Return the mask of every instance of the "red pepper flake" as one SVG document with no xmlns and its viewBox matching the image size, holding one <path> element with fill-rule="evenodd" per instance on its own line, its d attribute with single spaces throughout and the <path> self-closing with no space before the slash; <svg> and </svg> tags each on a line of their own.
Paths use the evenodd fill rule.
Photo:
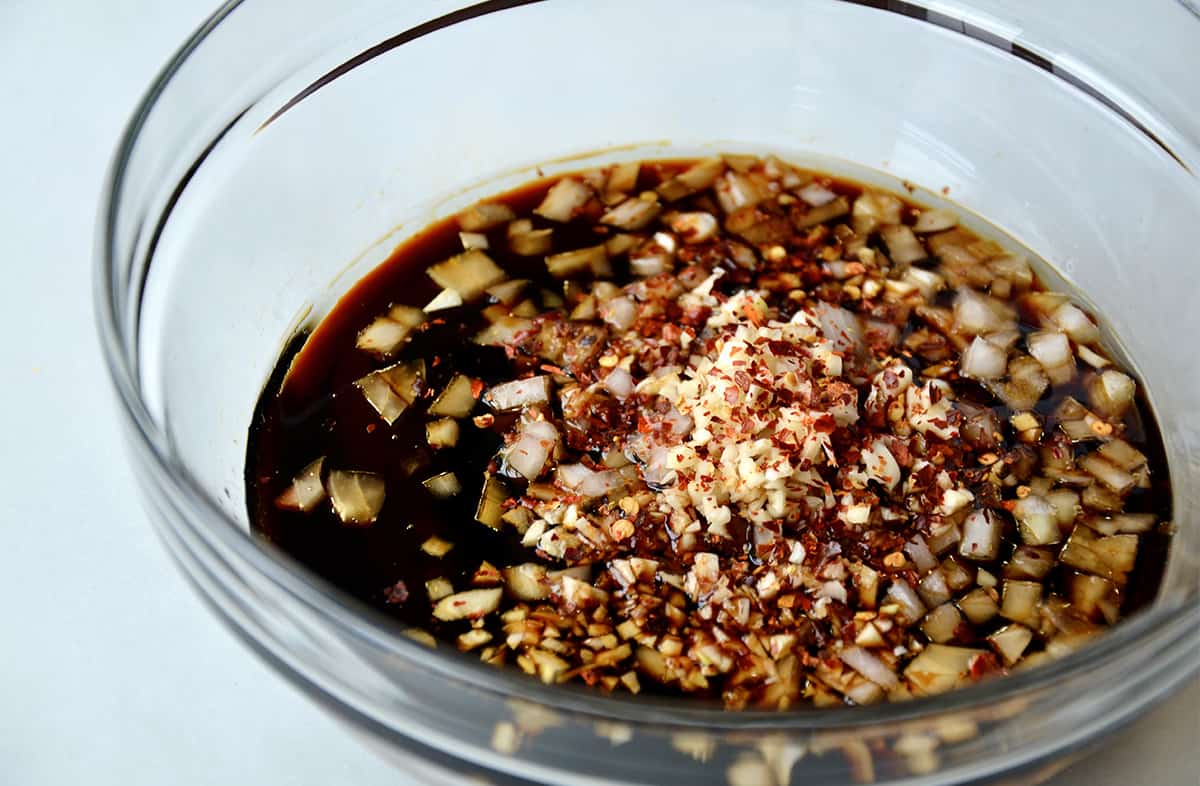
<svg viewBox="0 0 1200 786">
<path fill-rule="evenodd" d="M 366 427 L 366 433 L 373 433 L 377 427 L 375 423 L 369 423 Z"/>
<path fill-rule="evenodd" d="M 474 399 L 479 399 L 485 387 L 484 383 L 480 380 L 474 378 L 471 382 L 471 394 Z"/>
<path fill-rule="evenodd" d="M 763 316 L 753 304 L 748 302 L 743 304 L 743 313 L 748 320 L 755 326 L 760 326 L 764 323 Z"/>
<path fill-rule="evenodd" d="M 564 376 L 569 376 L 569 374 L 563 369 L 561 367 L 549 364 L 543 364 L 539 366 L 540 369 L 549 373 Z"/>
<path fill-rule="evenodd" d="M 384 591 L 384 598 L 386 603 L 390 605 L 405 603 L 410 596 L 404 581 L 400 580 Z"/>
</svg>

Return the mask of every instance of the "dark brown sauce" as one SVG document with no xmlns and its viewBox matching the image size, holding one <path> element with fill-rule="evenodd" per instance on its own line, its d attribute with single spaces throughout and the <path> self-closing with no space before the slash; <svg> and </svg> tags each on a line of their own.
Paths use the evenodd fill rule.
<svg viewBox="0 0 1200 786">
<path fill-rule="evenodd" d="M 478 428 L 465 418 L 456 447 L 435 451 L 426 445 L 424 400 L 388 427 L 352 383 L 382 365 L 354 347 L 357 332 L 392 304 L 424 305 L 439 289 L 425 274 L 426 267 L 462 251 L 454 217 L 433 225 L 397 248 L 389 258 L 354 286 L 310 335 L 298 335 L 289 343 L 259 401 L 251 424 L 246 476 L 248 502 L 253 530 L 341 589 L 400 621 L 450 637 L 466 629 L 465 622 L 445 625 L 433 621 L 424 582 L 442 576 L 461 589 L 484 559 L 500 567 L 538 559 L 512 532 L 498 533 L 476 522 L 474 516 L 485 470 L 497 451 L 506 422 L 500 417 L 491 428 Z M 513 379 L 512 368 L 502 348 L 477 346 L 469 338 L 485 324 L 480 303 L 437 312 L 432 326 L 417 333 L 396 359 L 426 358 L 429 389 L 440 391 L 456 371 L 492 384 Z M 301 468 L 318 456 L 326 456 L 326 467 L 371 471 L 384 477 L 388 496 L 376 522 L 368 527 L 347 527 L 325 505 L 308 514 L 277 509 L 274 500 Z M 1152 413 L 1140 391 L 1136 408 L 1125 416 L 1127 440 L 1148 457 L 1153 488 L 1133 492 L 1126 501 L 1127 512 L 1154 512 L 1161 522 L 1171 521 L 1169 479 L 1161 436 Z M 1142 535 L 1136 566 L 1125 589 L 1124 612 L 1133 612 L 1151 602 L 1158 591 L 1170 538 L 1164 531 Z M 509 252 L 502 227 L 489 233 L 489 255 L 514 278 L 530 278 L 537 287 L 562 292 L 562 282 L 549 276 L 541 257 L 520 257 Z M 555 225 L 555 252 L 591 245 L 603 239 L 589 221 Z M 521 216 L 526 216 L 558 178 L 536 181 L 492 200 L 509 204 Z M 993 407 L 1011 440 L 1010 412 L 988 392 L 969 381 L 955 382 L 958 397 Z M 422 486 L 423 479 L 452 469 L 463 483 L 463 492 L 449 499 L 437 499 Z M 650 188 L 691 162 L 671 161 L 643 164 L 638 188 Z M 1046 414 L 1067 394 L 1085 399 L 1076 382 L 1069 386 L 1052 386 L 1037 409 Z M 442 559 L 424 554 L 419 546 L 433 534 L 456 544 Z M 853 199 L 862 188 L 849 181 L 834 181 L 832 189 Z M 616 284 L 628 282 L 627 262 L 614 260 Z M 406 602 L 394 602 L 397 581 L 407 588 Z M 702 197 L 690 197 L 681 204 L 699 210 Z M 720 286 L 733 290 L 738 282 L 730 275 Z M 914 357 L 914 371 L 925 365 Z M 1022 324 L 1025 333 L 1038 328 Z M 475 415 L 488 411 L 478 404 Z M 535 218 L 537 226 L 552 225 Z"/>
</svg>

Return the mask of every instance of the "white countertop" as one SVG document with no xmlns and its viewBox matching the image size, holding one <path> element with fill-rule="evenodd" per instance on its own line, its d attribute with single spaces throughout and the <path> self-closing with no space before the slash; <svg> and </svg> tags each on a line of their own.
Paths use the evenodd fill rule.
<svg viewBox="0 0 1200 786">
<path fill-rule="evenodd" d="M 145 520 L 125 459 L 92 324 L 91 269 L 94 221 L 102 176 L 125 118 L 159 67 L 208 12 L 211 0 L 111 0 L 52 4 L 49 0 L 0 1 L 0 150 L 0 226 L 9 284 L 0 289 L 5 425 L 0 451 L 5 536 L 0 558 L 0 784 L 237 784 L 292 785 L 405 783 L 405 777 L 375 756 L 245 649 L 204 609 L 169 560 Z M 1194 684 L 1055 782 L 1060 786 L 1138 782 L 1160 786 L 1196 786 L 1200 781 L 1200 683 Z"/>
</svg>

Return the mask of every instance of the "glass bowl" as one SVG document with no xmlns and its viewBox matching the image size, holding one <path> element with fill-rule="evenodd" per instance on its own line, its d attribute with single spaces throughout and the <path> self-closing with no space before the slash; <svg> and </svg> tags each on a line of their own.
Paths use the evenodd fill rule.
<svg viewBox="0 0 1200 786">
<path fill-rule="evenodd" d="M 492 783 L 629 784 L 949 783 L 1013 777 L 1035 781 L 1174 690 L 1200 667 L 1200 392 L 1194 336 L 1200 334 L 1193 255 L 1200 244 L 1200 159 L 1192 137 L 1110 73 L 1039 54 L 1036 38 L 969 4 L 678 0 L 585 2 L 496 0 L 462 8 L 443 2 L 269 3 L 250 0 L 225 5 L 179 50 L 140 104 L 117 151 L 100 216 L 96 287 L 99 324 L 140 484 L 157 530 L 192 584 L 228 625 L 284 674 L 395 757 L 423 783 L 457 783 L 465 773 Z M 474 200 L 532 177 L 622 159 L 716 151 L 770 152 L 891 187 L 916 183 L 918 201 L 947 200 L 997 226 L 1055 265 L 1055 273 L 1090 297 L 1143 382 L 1159 418 L 1173 475 L 1176 539 L 1164 584 L 1154 604 L 1081 651 L 1048 665 L 942 696 L 894 705 L 783 713 L 729 712 L 668 700 L 607 698 L 567 687 L 551 687 L 442 648 L 428 649 L 249 533 L 243 483 L 247 428 L 255 401 L 286 339 L 318 320 L 347 288 L 408 234 Z"/>
</svg>

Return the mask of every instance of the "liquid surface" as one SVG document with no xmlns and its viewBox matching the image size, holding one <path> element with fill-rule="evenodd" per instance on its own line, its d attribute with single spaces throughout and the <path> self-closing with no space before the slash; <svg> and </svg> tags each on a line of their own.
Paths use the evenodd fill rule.
<svg viewBox="0 0 1200 786">
<path fill-rule="evenodd" d="M 706 600 L 685 586 L 697 552 L 713 553 L 738 588 L 752 586 L 775 561 L 775 543 L 801 544 L 816 585 L 795 593 L 796 613 L 764 600 L 760 628 L 779 634 L 798 634 L 794 687 L 783 694 L 758 676 L 737 676 L 752 656 L 735 656 L 732 669 L 661 672 L 661 664 L 626 654 L 619 669 L 554 669 L 551 681 L 575 676 L 606 690 L 628 688 L 621 675 L 635 672 L 637 689 L 721 699 L 728 707 L 870 702 L 892 692 L 927 693 L 910 677 L 897 686 L 836 662 L 836 651 L 872 648 L 858 613 L 879 614 L 889 605 L 889 581 L 920 589 L 924 614 L 944 605 L 963 625 L 949 636 L 924 634 L 921 619 L 899 622 L 901 655 L 883 654 L 884 664 L 898 673 L 929 644 L 983 654 L 955 684 L 1008 669 L 1004 649 L 988 638 L 1015 625 L 1036 634 L 1019 658 L 1064 648 L 1151 601 L 1157 589 L 1168 543 L 1158 524 L 1170 520 L 1168 477 L 1158 430 L 1140 395 L 1133 406 L 1099 420 L 1097 435 L 1073 442 L 1061 433 L 1063 403 L 1070 397 L 1091 407 L 1091 381 L 1099 372 L 1072 354 L 1075 371 L 1016 410 L 999 390 L 1013 375 L 974 380 L 961 373 L 963 334 L 941 323 L 970 281 L 946 282 L 927 299 L 870 289 L 873 269 L 854 260 L 881 260 L 879 281 L 900 281 L 911 266 L 963 276 L 936 252 L 909 264 L 890 260 L 905 253 L 859 222 L 858 207 L 807 225 L 802 217 L 829 204 L 856 205 L 863 187 L 818 173 L 793 172 L 800 183 L 762 200 L 750 222 L 744 207 L 730 213 L 709 188 L 670 200 L 669 211 L 721 217 L 724 226 L 708 241 L 676 244 L 666 277 L 695 283 L 720 270 L 710 289 L 717 305 L 692 315 L 672 300 L 653 323 L 653 341 L 681 325 L 701 344 L 713 331 L 712 314 L 750 287 L 764 292 L 762 315 L 734 316 L 747 330 L 788 322 L 820 301 L 853 313 L 864 328 L 860 347 L 847 351 L 845 383 L 857 397 L 860 421 L 834 431 L 833 447 L 847 466 L 814 472 L 837 498 L 844 487 L 857 505 L 874 499 L 876 518 L 864 526 L 847 524 L 837 504 L 818 515 L 756 518 L 737 508 L 724 530 L 671 535 L 669 522 L 641 513 L 621 519 L 618 497 L 578 504 L 634 524 L 633 535 L 590 551 L 552 555 L 508 524 L 493 528 L 476 520 L 486 476 L 503 479 L 507 508 L 563 481 L 549 472 L 532 485 L 504 459 L 529 413 L 491 411 L 483 399 L 489 389 L 515 379 L 547 375 L 558 389 L 604 385 L 601 354 L 576 358 L 584 333 L 567 331 L 552 363 L 526 335 L 492 346 L 475 339 L 495 315 L 490 296 L 434 312 L 386 359 L 356 347 L 361 331 L 396 304 L 422 307 L 442 290 L 425 271 L 464 252 L 458 216 L 434 225 L 408 242 L 352 289 L 311 335 L 296 337 L 282 357 L 254 415 L 246 474 L 251 517 L 256 531 L 337 586 L 402 622 L 463 647 L 463 634 L 484 629 L 491 637 L 476 649 L 489 661 L 513 663 L 519 653 L 508 645 L 512 622 L 500 616 L 522 604 L 507 595 L 499 610 L 476 621 L 437 619 L 426 583 L 444 580 L 456 592 L 497 585 L 479 574 L 482 563 L 501 569 L 532 563 L 554 570 L 632 556 L 655 560 L 660 574 L 645 591 L 671 597 L 691 621 L 678 629 L 660 626 L 633 650 L 655 649 L 672 632 L 699 630 Z M 943 379 L 957 409 L 950 439 L 916 436 L 919 456 L 896 455 L 905 476 L 916 477 L 921 457 L 952 470 L 953 485 L 973 495 L 964 509 L 939 513 L 939 499 L 881 524 L 890 499 L 877 477 L 851 490 L 846 471 L 875 435 L 887 432 L 884 409 L 873 426 L 866 403 L 883 370 L 905 368 L 915 385 Z M 627 233 L 598 221 L 605 212 L 603 179 L 594 179 L 596 194 L 566 222 L 533 215 L 558 178 L 534 183 L 492 200 L 539 229 L 553 229 L 553 253 L 595 246 L 623 233 L 635 236 L 641 246 L 608 256 L 611 273 L 599 277 L 626 288 L 644 277 L 636 274 L 660 222 Z M 639 394 L 573 425 L 557 399 L 547 403 L 544 418 L 560 427 L 564 451 L 597 473 L 614 464 L 605 443 L 627 444 L 657 400 Z M 530 280 L 520 299 L 535 316 L 582 305 L 594 290 L 591 271 L 563 279 L 550 274 L 544 255 L 514 254 L 506 222 L 485 231 L 488 256 L 512 279 Z M 332 469 L 369 473 L 387 493 L 372 522 L 348 522 L 324 498 L 309 511 L 288 509 L 277 501 L 318 456 L 324 486 Z M 1059 561 L 1074 527 L 1114 518 L 1119 522 L 1098 535 L 1119 536 L 1136 525 L 1136 563 L 1116 575 L 1099 576 Z M 1032 556 L 1053 564 L 1042 576 L 1024 574 L 1012 555 L 1025 542 L 1012 512 L 1019 501 L 1057 491 L 1076 493 L 1075 511 L 1049 543 L 1034 543 Z M 1095 510 L 1079 500 L 1086 487 L 1103 485 L 1073 464 L 1115 437 L 1142 455 L 1135 486 L 1120 493 L 1118 510 Z M 360 381 L 379 369 L 420 358 L 425 364 L 415 400 L 389 425 L 364 394 Z M 459 418 L 453 447 L 430 446 L 428 407 L 458 374 L 479 381 L 470 413 Z M 1038 282 L 1011 284 L 993 275 L 982 288 L 1013 307 L 1016 348 L 1049 329 L 1046 314 L 1029 304 Z M 1042 585 L 1041 604 L 1031 617 L 1001 611 L 978 623 L 962 623 L 965 595 L 990 594 L 998 610 L 1005 605 L 1006 580 Z M 962 529 L 970 510 L 991 510 L 1006 534 L 994 557 L 967 557 L 962 540 L 936 545 L 948 526 Z M 660 189 L 697 162 L 643 162 L 630 195 Z M 619 623 L 632 591 L 593 568 L 593 583 L 613 600 L 598 625 Z M 840 579 L 830 560 L 880 574 L 878 598 L 865 603 L 858 573 L 839 580 L 849 596 L 821 584 Z M 923 247 L 946 237 L 946 257 L 983 240 L 953 227 L 920 234 Z M 937 570 L 957 581 L 944 602 L 921 582 L 931 573 L 914 538 L 930 548 Z M 631 367 L 639 383 L 660 367 L 686 365 L 691 348 L 651 361 L 640 354 Z M 1038 450 L 1063 450 L 1073 465 L 1045 482 Z M 460 487 L 451 497 L 432 494 L 426 480 L 452 472 Z M 1012 419 L 1023 412 L 1035 416 L 1039 437 L 1022 436 Z M 602 302 L 593 316 L 561 324 L 613 327 Z M 923 209 L 900 199 L 900 226 L 916 225 Z M 1082 610 L 1079 575 L 1104 598 Z M 1121 523 L 1120 515 L 1150 513 L 1151 524 Z M 453 546 L 440 557 L 428 552 L 431 537 Z M 737 630 L 719 611 L 707 629 Z M 646 473 L 648 453 L 625 465 Z M 681 633 L 684 653 L 686 659 L 698 641 Z M 805 191 L 815 206 L 794 195 L 810 185 L 828 193 Z M 989 433 L 977 439 L 968 424 L 981 422 Z M 995 463 L 1009 468 L 990 482 L 987 476 Z M 562 612 L 561 586 L 549 594 Z M 692 438 L 674 434 L 672 446 Z"/>
</svg>

